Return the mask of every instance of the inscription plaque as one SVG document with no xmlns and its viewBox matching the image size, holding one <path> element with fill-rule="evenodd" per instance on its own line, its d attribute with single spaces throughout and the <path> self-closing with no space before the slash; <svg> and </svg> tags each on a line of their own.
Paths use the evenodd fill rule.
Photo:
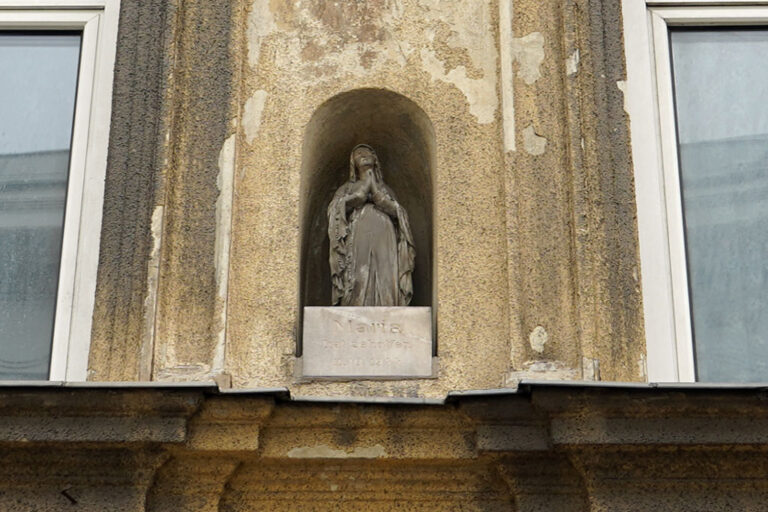
<svg viewBox="0 0 768 512">
<path fill-rule="evenodd" d="M 304 307 L 303 353 L 301 373 L 303 377 L 331 378 L 336 377 L 365 378 L 432 377 L 432 352 L 431 307 Z"/>
</svg>

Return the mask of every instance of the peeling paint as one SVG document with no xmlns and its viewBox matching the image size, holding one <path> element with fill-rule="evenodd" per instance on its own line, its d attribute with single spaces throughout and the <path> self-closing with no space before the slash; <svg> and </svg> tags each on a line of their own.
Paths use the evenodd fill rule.
<svg viewBox="0 0 768 512">
<path fill-rule="evenodd" d="M 389 0 L 382 2 L 324 2 L 316 0 L 304 2 L 269 2 L 262 0 L 262 4 L 272 4 L 272 13 L 252 14 L 253 19 L 267 18 L 266 23 L 272 28 L 265 28 L 258 32 L 249 33 L 249 61 L 254 65 L 251 55 L 267 35 L 274 35 L 279 41 L 280 51 L 272 54 L 278 67 L 293 69 L 295 74 L 315 83 L 337 79 L 343 74 L 362 76 L 393 65 L 405 66 L 413 50 L 407 42 L 397 38 L 395 34 L 403 16 L 400 1 Z M 278 29 L 274 34 L 275 24 Z"/>
<path fill-rule="evenodd" d="M 587 357 L 582 357 L 582 379 L 589 381 L 600 381 L 600 373 L 599 360 Z"/>
<path fill-rule="evenodd" d="M 356 447 L 354 450 L 348 451 L 340 449 L 335 449 L 327 445 L 307 446 L 293 448 L 287 453 L 287 457 L 292 458 L 303 458 L 307 459 L 320 458 L 345 459 L 352 458 L 378 458 L 387 456 L 387 452 L 382 445 L 378 444 L 368 447 Z"/>
<path fill-rule="evenodd" d="M 218 318 L 216 319 L 217 341 L 214 351 L 212 368 L 214 372 L 223 371 L 224 367 L 226 336 L 227 293 L 228 287 L 229 263 L 231 236 L 231 226 L 236 147 L 236 136 L 233 134 L 225 140 L 220 151 L 218 162 L 219 172 L 217 179 L 217 185 L 219 189 L 219 195 L 216 202 L 216 226 L 214 254 L 215 273 L 218 303 L 217 308 Z"/>
<path fill-rule="evenodd" d="M 423 68 L 428 71 L 434 80 L 438 80 L 453 84 L 461 90 L 467 98 L 470 112 L 475 116 L 480 124 L 487 124 L 493 122 L 498 103 L 494 84 L 484 79 L 468 79 L 465 66 L 459 66 L 446 73 L 443 62 L 439 60 L 433 51 L 426 49 L 422 49 L 421 53 Z"/>
<path fill-rule="evenodd" d="M 258 65 L 262 43 L 264 39 L 277 29 L 268 1 L 260 0 L 255 0 L 252 4 L 248 19 L 247 29 L 248 51 L 248 62 L 250 66 L 255 67 Z"/>
<path fill-rule="evenodd" d="M 246 142 L 250 145 L 258 133 L 261 123 L 262 114 L 267 96 L 267 92 L 263 90 L 257 90 L 245 103 L 243 112 L 242 121 Z"/>
<path fill-rule="evenodd" d="M 497 49 L 493 32 L 486 29 L 493 21 L 490 1 L 460 2 L 447 2 L 440 0 L 418 0 L 424 15 L 424 33 L 433 37 L 424 48 L 416 47 L 400 37 L 399 32 L 404 24 L 404 6 L 398 0 L 373 3 L 273 2 L 255 1 L 250 12 L 247 32 L 249 65 L 256 67 L 264 39 L 270 36 L 280 39 L 281 51 L 274 54 L 275 64 L 281 67 L 294 69 L 296 73 L 313 82 L 338 80 L 340 75 L 366 76 L 389 68 L 394 64 L 405 67 L 412 55 L 421 55 L 423 69 L 433 78 L 454 85 L 466 96 L 470 111 L 482 125 L 494 122 L 499 100 L 497 92 Z M 440 48 L 448 48 L 467 55 L 467 61 L 460 65 L 444 61 Z M 366 23 L 346 23 L 350 14 Z M 248 137 L 255 137 L 255 130 L 250 130 Z M 447 25 L 447 30 L 436 30 Z M 447 32 L 447 36 L 440 36 L 441 32 Z"/>
<path fill-rule="evenodd" d="M 550 380 L 577 380 L 581 377 L 581 373 L 580 369 L 571 368 L 561 361 L 557 361 L 538 360 L 536 361 L 526 361 L 523 365 L 523 369 L 510 371 L 505 378 L 505 386 L 516 386 L 519 381 L 523 379 Z"/>
<path fill-rule="evenodd" d="M 571 56 L 566 59 L 566 71 L 569 76 L 577 73 L 580 60 L 580 53 L 578 48 L 571 55 Z"/>
<path fill-rule="evenodd" d="M 141 359 L 139 363 L 139 380 L 151 381 L 152 373 L 152 362 L 154 350 L 155 323 L 159 276 L 160 249 L 162 244 L 162 234 L 164 207 L 156 204 L 151 219 L 151 228 L 152 246 L 148 260 L 147 283 L 147 294 L 144 301 L 144 323 L 141 347 Z"/>
<path fill-rule="evenodd" d="M 492 32 L 487 29 L 492 20 L 490 2 L 486 1 L 464 2 L 447 2 L 440 0 L 419 0 L 427 19 L 427 23 L 445 22 L 450 26 L 450 35 L 445 42 L 449 47 L 465 50 L 473 66 L 482 71 L 482 76 L 478 78 L 469 78 L 466 66 L 461 65 L 446 71 L 445 64 L 438 56 L 434 49 L 437 41 L 433 41 L 432 48 L 421 48 L 422 67 L 435 79 L 456 85 L 467 98 L 470 110 L 480 124 L 493 123 L 498 106 L 497 83 L 497 49 Z"/>
<path fill-rule="evenodd" d="M 621 80 L 616 82 L 617 87 L 623 94 L 623 107 L 625 112 L 629 115 L 629 105 L 627 91 L 627 80 Z"/>
<path fill-rule="evenodd" d="M 161 205 L 156 205 L 153 211 L 151 222 L 151 231 L 153 243 L 150 255 L 150 261 L 156 260 L 160 252 L 161 243 L 162 223 L 164 211 L 164 207 Z M 155 261 L 155 268 L 160 265 Z"/>
<path fill-rule="evenodd" d="M 524 148 L 529 154 L 537 156 L 543 154 L 545 151 L 547 139 L 537 134 L 532 124 L 523 130 L 523 144 Z"/>
<path fill-rule="evenodd" d="M 231 234 L 232 197 L 235 162 L 235 146 L 236 138 L 234 134 L 225 140 L 220 151 L 218 162 L 219 168 L 219 173 L 217 177 L 217 185 L 219 192 L 216 204 L 216 224 L 217 228 L 215 250 L 215 259 L 217 283 L 225 281 L 225 274 L 228 267 L 229 245 Z M 226 297 L 226 288 L 224 283 L 224 288 L 219 287 L 218 294 L 221 299 Z"/>
<path fill-rule="evenodd" d="M 533 32 L 523 37 L 512 39 L 512 53 L 513 59 L 519 64 L 518 75 L 529 85 L 533 84 L 541 75 L 540 66 L 543 61 L 545 56 L 544 45 L 545 40 L 543 34 L 539 32 Z"/>
<path fill-rule="evenodd" d="M 529 343 L 531 347 L 534 351 L 538 353 L 542 353 L 549 338 L 548 334 L 545 329 L 541 326 L 537 326 L 529 335 Z"/>
<path fill-rule="evenodd" d="M 512 69 L 511 43 L 512 39 L 512 0 L 499 0 L 499 22 L 500 32 L 499 36 L 500 46 L 500 64 L 502 103 L 504 146 L 505 152 L 516 151 L 514 104 L 514 75 Z"/>
<path fill-rule="evenodd" d="M 470 2 L 448 2 L 444 0 L 419 0 L 428 23 L 440 22 L 448 24 L 451 36 L 446 41 L 448 45 L 454 48 L 461 48 L 467 51 L 473 64 L 483 70 L 486 76 L 495 80 L 496 66 L 496 44 L 492 31 L 487 29 L 493 24 L 493 17 L 491 11 L 491 3 L 487 0 L 474 0 Z"/>
</svg>

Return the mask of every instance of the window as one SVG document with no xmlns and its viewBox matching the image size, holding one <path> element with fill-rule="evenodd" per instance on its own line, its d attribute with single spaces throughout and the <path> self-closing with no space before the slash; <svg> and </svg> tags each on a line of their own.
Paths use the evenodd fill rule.
<svg viewBox="0 0 768 512">
<path fill-rule="evenodd" d="M 119 0 L 82 0 L 16 1 L 0 0 L 0 191 L 0 379 L 85 380 L 86 374 L 96 277 L 108 139 L 112 81 Z"/>
<path fill-rule="evenodd" d="M 633 143 L 644 298 L 649 381 L 768 382 L 768 100 L 768 8 L 768 4 L 747 6 L 725 0 L 686 2 L 623 0 L 627 64 L 627 97 Z"/>
</svg>

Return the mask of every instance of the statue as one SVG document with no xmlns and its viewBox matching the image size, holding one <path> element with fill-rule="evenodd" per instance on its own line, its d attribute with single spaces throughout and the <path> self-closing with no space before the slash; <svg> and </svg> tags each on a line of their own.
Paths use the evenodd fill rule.
<svg viewBox="0 0 768 512">
<path fill-rule="evenodd" d="M 415 249 L 407 214 L 383 180 L 378 158 L 372 147 L 361 143 L 353 149 L 350 156 L 350 179 L 337 190 L 328 208 L 330 251 L 330 265 L 332 288 L 332 305 L 349 306 L 408 306 L 413 296 L 412 273 L 414 269 Z"/>
</svg>

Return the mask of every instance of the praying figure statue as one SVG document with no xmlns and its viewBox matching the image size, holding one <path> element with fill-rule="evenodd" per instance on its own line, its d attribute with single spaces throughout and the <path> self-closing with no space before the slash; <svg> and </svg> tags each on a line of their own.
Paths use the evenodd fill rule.
<svg viewBox="0 0 768 512">
<path fill-rule="evenodd" d="M 413 239 L 406 211 L 399 203 L 391 189 L 384 183 L 378 157 L 371 146 L 361 144 L 353 148 L 350 157 L 350 179 L 338 189 L 328 207 L 328 231 L 330 242 L 330 265 L 332 288 L 332 305 L 347 306 L 408 306 L 413 296 L 412 275 L 414 268 L 415 252 Z"/>
</svg>

